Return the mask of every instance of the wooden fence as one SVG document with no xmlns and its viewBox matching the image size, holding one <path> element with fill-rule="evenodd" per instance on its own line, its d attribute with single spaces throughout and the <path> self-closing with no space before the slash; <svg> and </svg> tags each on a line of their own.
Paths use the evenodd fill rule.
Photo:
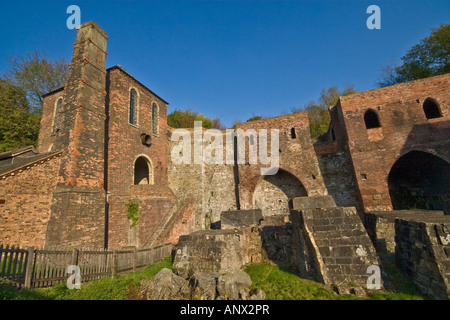
<svg viewBox="0 0 450 320">
<path fill-rule="evenodd" d="M 6 245 L 7 246 L 0 245 L 0 281 L 6 282 L 22 288 L 44 287 L 51 286 L 66 281 L 70 275 L 67 271 L 68 266 L 78 266 L 80 271 L 81 282 L 89 281 L 106 277 L 111 277 L 117 274 L 122 273 L 133 272 L 144 267 L 161 261 L 172 253 L 173 246 L 170 242 L 150 248 L 137 248 L 117 250 L 109 250 L 73 249 L 69 250 L 49 249 L 37 249 L 33 247 L 23 248 Z"/>
</svg>

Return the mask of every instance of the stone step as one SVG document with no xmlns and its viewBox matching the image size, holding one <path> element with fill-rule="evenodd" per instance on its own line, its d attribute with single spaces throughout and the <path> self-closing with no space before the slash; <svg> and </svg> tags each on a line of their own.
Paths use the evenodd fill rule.
<svg viewBox="0 0 450 320">
<path fill-rule="evenodd" d="M 375 249 L 355 208 L 347 207 L 330 207 L 328 208 L 318 208 L 299 210 L 291 210 L 291 220 L 293 224 L 293 233 L 297 233 L 295 236 L 303 237 L 305 243 L 311 247 L 307 252 L 314 257 L 309 257 L 309 263 L 313 265 L 317 279 L 322 279 L 326 285 L 344 285 L 353 286 L 357 284 L 365 289 L 367 279 L 370 275 L 367 272 L 368 267 L 372 265 L 380 265 Z"/>
</svg>

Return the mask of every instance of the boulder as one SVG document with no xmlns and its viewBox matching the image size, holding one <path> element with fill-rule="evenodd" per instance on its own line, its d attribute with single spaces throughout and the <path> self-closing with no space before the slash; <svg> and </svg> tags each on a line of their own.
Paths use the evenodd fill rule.
<svg viewBox="0 0 450 320">
<path fill-rule="evenodd" d="M 140 290 L 140 294 L 144 299 L 149 300 L 176 300 L 185 299 L 189 298 L 190 289 L 189 288 L 189 282 L 183 278 L 178 276 L 173 273 L 170 269 L 164 268 L 157 273 L 151 280 L 142 280 Z"/>
<path fill-rule="evenodd" d="M 217 282 L 220 276 L 220 274 L 216 272 L 196 272 L 190 282 L 191 287 L 193 288 L 192 293 L 192 298 L 202 300 L 215 300 L 217 296 Z"/>
<path fill-rule="evenodd" d="M 220 271 L 220 275 L 217 282 L 217 288 L 218 294 L 221 299 L 234 300 L 248 300 L 250 296 L 249 292 L 250 292 L 249 288 L 252 283 L 250 276 L 246 273 L 238 269 L 226 269 Z"/>
</svg>

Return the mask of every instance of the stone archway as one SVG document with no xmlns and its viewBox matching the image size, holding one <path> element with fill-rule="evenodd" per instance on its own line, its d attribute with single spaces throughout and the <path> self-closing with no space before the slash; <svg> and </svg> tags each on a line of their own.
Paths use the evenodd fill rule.
<svg viewBox="0 0 450 320">
<path fill-rule="evenodd" d="M 261 209 L 263 216 L 280 215 L 285 215 L 289 214 L 289 200 L 295 197 L 300 197 L 307 196 L 306 190 L 300 180 L 290 173 L 280 169 L 277 174 L 264 176 L 257 185 L 254 192 L 253 199 L 254 208 Z"/>
<path fill-rule="evenodd" d="M 421 151 L 411 151 L 399 158 L 392 167 L 389 174 L 388 179 L 389 192 L 394 210 L 412 209 L 444 210 L 447 214 L 450 213 L 450 164 L 441 158 L 432 154 Z"/>
</svg>

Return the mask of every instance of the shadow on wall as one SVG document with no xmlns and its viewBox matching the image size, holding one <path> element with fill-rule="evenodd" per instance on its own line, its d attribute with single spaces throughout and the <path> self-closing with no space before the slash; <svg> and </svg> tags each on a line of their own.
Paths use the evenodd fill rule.
<svg viewBox="0 0 450 320">
<path fill-rule="evenodd" d="M 290 173 L 284 170 L 280 169 L 277 174 L 274 175 L 264 176 L 255 188 L 254 197 L 254 208 L 262 209 L 263 216 L 280 215 L 289 215 L 289 200 L 293 198 L 307 196 L 306 190 L 300 180 Z"/>
<path fill-rule="evenodd" d="M 422 125 L 416 125 L 411 131 L 401 151 L 402 156 L 398 158 L 389 172 L 388 181 L 389 192 L 394 210 L 411 209 L 443 210 L 445 214 L 450 214 L 450 164 L 449 160 L 450 152 L 450 121 L 434 123 Z"/>
</svg>

